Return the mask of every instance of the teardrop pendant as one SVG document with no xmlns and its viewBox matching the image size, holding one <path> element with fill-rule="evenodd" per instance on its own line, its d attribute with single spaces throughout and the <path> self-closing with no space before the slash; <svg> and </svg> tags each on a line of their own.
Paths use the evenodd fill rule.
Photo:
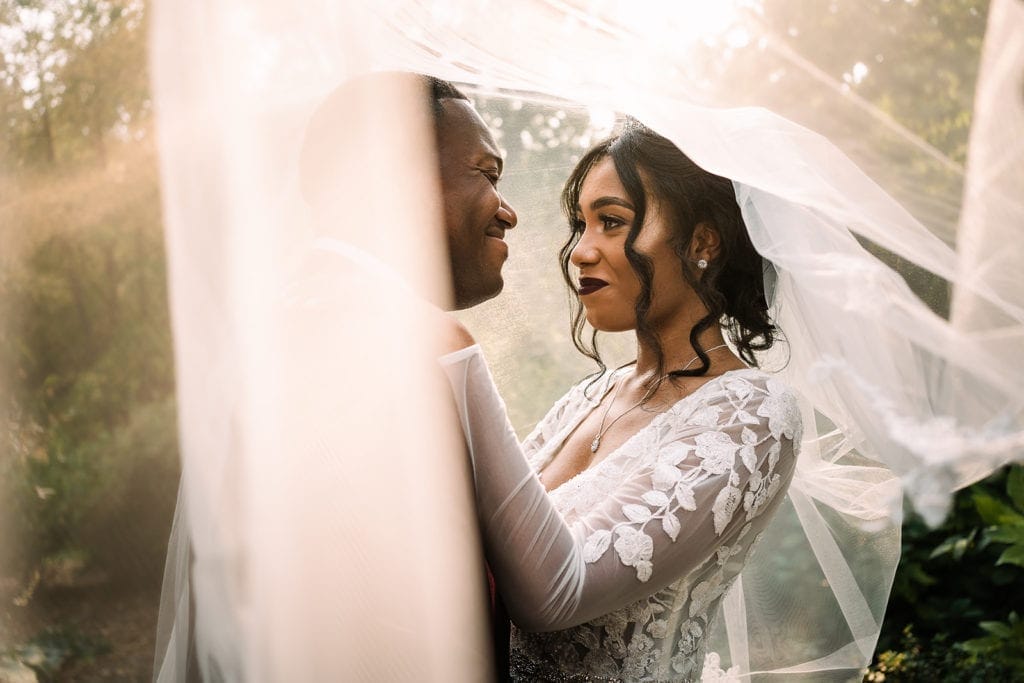
<svg viewBox="0 0 1024 683">
<path fill-rule="evenodd" d="M 600 446 L 601 440 L 601 434 L 596 435 L 591 444 L 590 449 L 592 453 L 596 453 Z"/>
</svg>

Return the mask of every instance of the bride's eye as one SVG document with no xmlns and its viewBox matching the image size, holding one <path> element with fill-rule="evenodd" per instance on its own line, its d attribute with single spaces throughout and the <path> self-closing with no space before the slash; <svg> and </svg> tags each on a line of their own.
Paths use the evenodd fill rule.
<svg viewBox="0 0 1024 683">
<path fill-rule="evenodd" d="M 571 219 L 570 224 L 571 230 L 575 233 L 581 233 L 585 231 L 586 225 L 585 220 L 581 217 L 577 216 Z"/>
<path fill-rule="evenodd" d="M 625 225 L 625 221 L 618 217 L 606 215 L 599 216 L 602 226 L 605 231 L 610 231 L 621 226 Z"/>
</svg>

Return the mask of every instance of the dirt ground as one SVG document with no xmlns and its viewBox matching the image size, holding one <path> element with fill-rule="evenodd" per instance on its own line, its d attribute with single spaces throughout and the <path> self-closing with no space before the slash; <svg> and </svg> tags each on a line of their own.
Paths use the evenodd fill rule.
<svg viewBox="0 0 1024 683">
<path fill-rule="evenodd" d="M 65 663 L 52 680 L 57 681 L 97 681 L 138 682 L 151 680 L 160 588 L 126 588 L 105 584 L 95 586 L 45 590 L 35 593 L 25 606 L 18 606 L 9 593 L 5 595 L 0 610 L 0 651 L 20 647 L 37 638 L 48 629 L 62 629 L 90 642 L 103 644 L 107 652 L 90 657 L 73 658 Z"/>
</svg>

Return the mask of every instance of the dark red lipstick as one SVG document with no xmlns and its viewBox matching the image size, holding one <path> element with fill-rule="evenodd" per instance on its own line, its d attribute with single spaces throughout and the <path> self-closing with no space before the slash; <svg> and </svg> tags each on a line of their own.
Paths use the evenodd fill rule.
<svg viewBox="0 0 1024 683">
<path fill-rule="evenodd" d="M 585 296 L 593 293 L 606 286 L 608 283 L 600 279 L 587 277 L 579 279 L 579 289 L 578 291 L 580 296 Z"/>
</svg>

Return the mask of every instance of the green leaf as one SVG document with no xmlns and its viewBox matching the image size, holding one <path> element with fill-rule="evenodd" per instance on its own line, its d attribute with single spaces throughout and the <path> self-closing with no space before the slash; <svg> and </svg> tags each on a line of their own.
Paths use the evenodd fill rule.
<svg viewBox="0 0 1024 683">
<path fill-rule="evenodd" d="M 933 549 L 929 555 L 929 559 L 934 559 L 951 552 L 956 541 L 955 537 L 945 539 L 940 545 L 939 545 Z"/>
<path fill-rule="evenodd" d="M 1024 567 L 1024 545 L 1017 544 L 1007 548 L 1000 556 L 996 562 L 996 565 L 1007 564 L 1015 564 Z"/>
<path fill-rule="evenodd" d="M 916 564 L 910 568 L 909 573 L 911 580 L 916 583 L 927 586 L 933 585 L 937 583 L 937 579 L 929 574 L 919 565 Z"/>
<path fill-rule="evenodd" d="M 967 536 L 951 536 L 944 541 L 930 553 L 929 559 L 933 559 L 947 553 L 951 554 L 954 560 L 960 561 L 966 552 L 973 544 L 978 529 L 974 529 Z"/>
<path fill-rule="evenodd" d="M 989 540 L 1001 543 L 1016 544 L 1024 544 L 1024 526 L 1010 525 L 1004 525 L 986 530 L 985 535 Z"/>
<path fill-rule="evenodd" d="M 1002 639 L 993 636 L 986 637 L 968 640 L 958 644 L 967 652 L 978 655 L 985 655 L 995 650 L 999 649 L 1002 645 Z"/>
<path fill-rule="evenodd" d="M 1001 639 L 1006 639 L 1012 637 L 1013 633 L 1013 629 L 1006 623 L 998 621 L 983 621 L 978 624 L 981 629 Z"/>
<path fill-rule="evenodd" d="M 976 509 L 986 524 L 996 526 L 1005 524 L 1014 525 L 1024 525 L 1024 516 L 1008 505 L 986 493 L 980 492 L 975 492 L 972 498 Z"/>
<path fill-rule="evenodd" d="M 1014 466 L 1010 468 L 1007 483 L 1007 492 L 1011 500 L 1017 509 L 1024 513 L 1024 466 Z"/>
</svg>

